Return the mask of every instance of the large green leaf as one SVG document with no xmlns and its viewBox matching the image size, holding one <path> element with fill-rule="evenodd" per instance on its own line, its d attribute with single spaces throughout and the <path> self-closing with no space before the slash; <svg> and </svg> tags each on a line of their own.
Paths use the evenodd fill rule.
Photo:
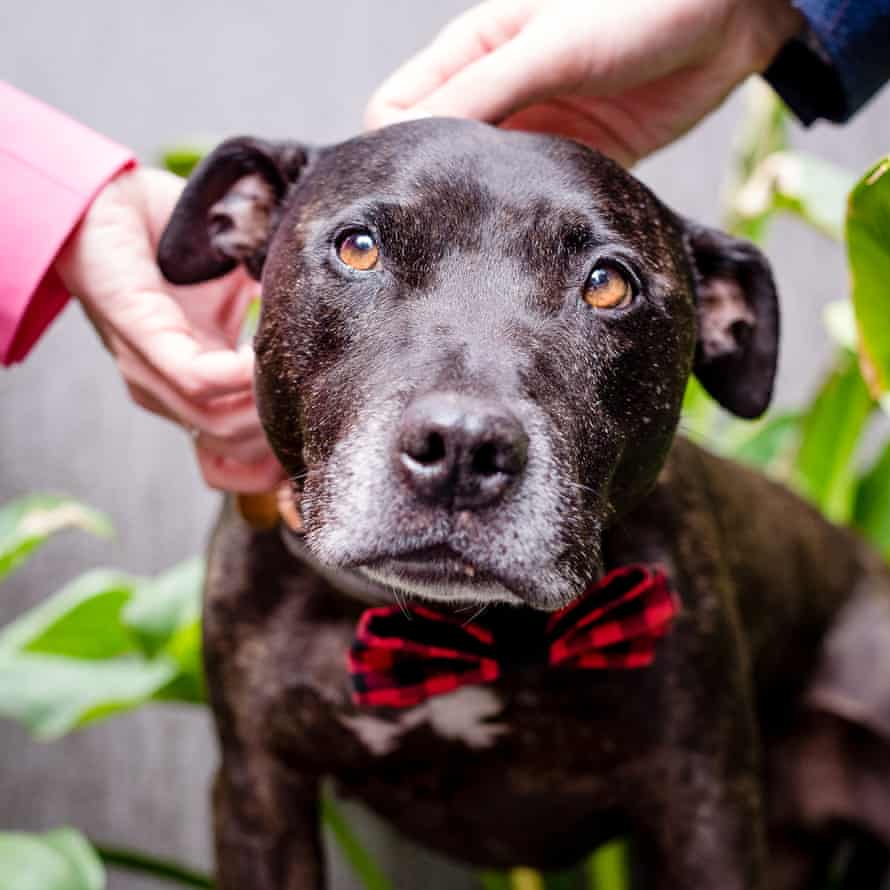
<svg viewBox="0 0 890 890">
<path fill-rule="evenodd" d="M 39 738 L 56 738 L 72 730 L 116 713 L 136 707 L 150 700 L 174 680 L 178 671 L 176 663 L 170 658 L 145 659 L 138 656 L 124 656 L 103 660 L 78 659 L 52 655 L 0 651 L 0 715 L 20 722 Z"/>
<path fill-rule="evenodd" d="M 801 443 L 797 453 L 794 480 L 800 490 L 830 518 L 839 522 L 847 522 L 851 518 L 855 480 L 854 459 L 859 440 L 874 405 L 861 375 L 854 355 L 844 351 L 835 369 L 830 375 L 805 415 L 801 425 Z"/>
<path fill-rule="evenodd" d="M 197 703 L 205 701 L 201 651 L 199 605 L 204 563 L 192 559 L 152 579 L 140 579 L 111 570 L 97 570 L 87 573 L 0 631 L 0 715 L 18 720 L 40 737 L 54 737 L 91 722 L 141 705 L 151 699 Z"/>
<path fill-rule="evenodd" d="M 134 639 L 120 621 L 120 610 L 130 598 L 137 582 L 133 577 L 111 570 L 98 569 L 83 575 L 0 631 L 0 651 L 22 650 L 87 659 L 111 658 L 134 651 Z"/>
<path fill-rule="evenodd" d="M 853 518 L 853 523 L 883 553 L 886 558 L 890 559 L 890 444 L 888 444 L 867 472 L 860 480 L 856 490 Z"/>
<path fill-rule="evenodd" d="M 85 839 L 77 831 L 64 828 L 37 835 L 15 832 L 0 833 L 0 887 L 4 890 L 102 890 L 105 886 L 105 873 L 100 861 Z"/>
<path fill-rule="evenodd" d="M 723 413 L 715 400 L 711 398 L 699 381 L 694 377 L 690 377 L 684 393 L 680 430 L 691 439 L 699 444 L 712 446 L 716 427 L 723 421 Z"/>
<path fill-rule="evenodd" d="M 9 574 L 53 534 L 64 529 L 77 528 L 106 538 L 113 533 L 109 520 L 102 514 L 68 497 L 49 494 L 31 494 L 7 503 L 0 507 L 0 581 Z"/>
<path fill-rule="evenodd" d="M 139 584 L 122 613 L 122 623 L 134 633 L 147 653 L 154 654 L 166 645 L 182 627 L 196 623 L 200 613 L 200 603 L 204 577 L 204 559 L 195 557 Z"/>
<path fill-rule="evenodd" d="M 173 681 L 158 693 L 157 698 L 167 701 L 177 701 L 195 704 L 203 704 L 207 701 L 202 654 L 202 633 L 200 619 L 196 619 L 177 630 L 162 650 L 164 656 L 175 661 L 178 669 L 177 674 Z"/>
<path fill-rule="evenodd" d="M 867 172 L 850 194 L 846 224 L 846 235 L 852 282 L 852 296 L 857 318 L 863 363 L 870 388 L 876 397 L 883 396 L 890 388 L 890 259 L 890 157 L 886 157 Z"/>
<path fill-rule="evenodd" d="M 343 856 L 366 890 L 393 890 L 393 886 L 366 849 L 343 816 L 332 795 L 326 791 L 321 794 L 321 811 L 324 824 L 334 837 Z"/>
<path fill-rule="evenodd" d="M 152 656 L 161 654 L 174 660 L 178 667 L 177 675 L 172 683 L 158 694 L 158 698 L 201 704 L 206 701 L 203 670 L 200 608 L 205 569 L 204 559 L 196 557 L 182 563 L 154 578 L 141 583 L 122 613 L 122 621 L 140 642 L 143 651 Z"/>
<path fill-rule="evenodd" d="M 754 424 L 737 422 L 729 426 L 724 436 L 724 446 L 721 452 L 736 460 L 762 470 L 770 470 L 781 464 L 797 442 L 800 434 L 801 419 L 799 414 L 791 411 L 772 415 Z"/>
</svg>

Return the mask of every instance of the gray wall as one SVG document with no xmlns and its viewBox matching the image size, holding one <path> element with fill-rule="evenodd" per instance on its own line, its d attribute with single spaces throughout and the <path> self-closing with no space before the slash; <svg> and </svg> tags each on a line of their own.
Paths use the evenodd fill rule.
<svg viewBox="0 0 890 890">
<path fill-rule="evenodd" d="M 367 94 L 392 67 L 431 36 L 438 26 L 466 5 L 458 0 L 429 4 L 400 0 L 374 4 L 351 0 L 323 4 L 192 0 L 187 3 L 121 3 L 114 0 L 82 0 L 78 3 L 31 0 L 3 13 L 0 31 L 0 75 L 135 149 L 149 162 L 161 145 L 192 136 L 213 140 L 239 131 L 328 142 L 356 132 Z M 136 409 L 77 306 L 71 306 L 24 365 L 0 376 L 0 500 L 37 488 L 69 492 L 109 512 L 121 533 L 113 545 L 71 536 L 51 543 L 35 562 L 2 588 L 0 625 L 84 569 L 105 563 L 148 574 L 202 549 L 217 498 L 203 488 L 184 433 Z M 0 827 L 38 829 L 70 823 L 115 843 L 139 845 L 202 865 L 209 863 L 206 787 L 217 754 L 204 713 L 156 708 L 85 731 L 54 745 L 37 745 L 15 726 L 0 725 Z M 845 292 L 846 278 L 841 254 L 817 236 L 791 224 L 777 228 L 770 246 L 785 304 L 785 335 L 779 397 L 785 404 L 803 398 L 827 361 L 819 307 Z M 716 222 L 723 165 L 740 105 L 735 99 L 694 134 L 640 167 L 639 173 L 672 205 L 705 221 Z M 890 93 L 844 130 L 821 128 L 795 138 L 802 146 L 859 169 L 890 148 Z M 384 834 L 378 824 L 364 829 L 405 887 L 428 886 L 460 890 L 461 880 Z M 117 890 L 149 887 L 116 874 L 110 885 Z"/>
</svg>

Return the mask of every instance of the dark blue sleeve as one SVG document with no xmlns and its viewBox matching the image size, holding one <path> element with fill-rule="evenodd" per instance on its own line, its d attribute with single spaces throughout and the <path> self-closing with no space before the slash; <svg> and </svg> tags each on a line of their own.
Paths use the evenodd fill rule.
<svg viewBox="0 0 890 890">
<path fill-rule="evenodd" d="M 792 0 L 808 24 L 802 35 L 785 45 L 765 74 L 766 78 L 803 123 L 809 124 L 820 118 L 843 123 L 863 106 L 890 77 L 890 0 Z"/>
</svg>

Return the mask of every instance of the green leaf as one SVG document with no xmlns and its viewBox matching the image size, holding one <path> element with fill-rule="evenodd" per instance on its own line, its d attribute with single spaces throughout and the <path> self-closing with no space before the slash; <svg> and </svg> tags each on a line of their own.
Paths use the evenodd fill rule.
<svg viewBox="0 0 890 890">
<path fill-rule="evenodd" d="M 137 580 L 130 576 L 115 571 L 98 569 L 81 576 L 50 598 L 23 615 L 0 632 L 0 651 L 22 650 L 87 659 L 111 658 L 132 651 L 134 647 L 133 640 L 126 628 L 121 625 L 119 617 L 122 608 L 131 595 Z"/>
<path fill-rule="evenodd" d="M 178 862 L 162 859 L 134 850 L 112 847 L 103 844 L 95 843 L 95 850 L 105 865 L 112 869 L 123 869 L 144 876 L 151 876 L 165 882 L 187 887 L 200 888 L 200 890 L 212 890 L 214 884 L 210 877 Z"/>
<path fill-rule="evenodd" d="M 204 579 L 204 560 L 196 556 L 153 578 L 145 580 L 137 586 L 131 599 L 122 612 L 122 622 L 136 637 L 147 654 L 152 655 L 161 650 L 179 630 L 196 622 L 200 614 L 201 595 Z"/>
<path fill-rule="evenodd" d="M 172 682 L 158 693 L 157 698 L 167 701 L 179 701 L 194 704 L 205 704 L 207 699 L 202 656 L 202 633 L 200 620 L 196 619 L 178 630 L 164 648 L 163 652 L 177 663 L 178 673 Z"/>
<path fill-rule="evenodd" d="M 847 299 L 830 302 L 823 311 L 823 321 L 829 334 L 836 344 L 855 353 L 858 349 L 858 334 L 854 309 L 851 301 Z"/>
<path fill-rule="evenodd" d="M 321 810 L 323 822 L 333 835 L 345 859 L 366 890 L 394 890 L 393 886 L 364 847 L 343 816 L 332 796 L 325 791 L 321 796 Z"/>
<path fill-rule="evenodd" d="M 626 890 L 630 887 L 627 842 L 623 840 L 616 840 L 600 847 L 588 860 L 586 867 L 590 890 Z"/>
<path fill-rule="evenodd" d="M 2 651 L 0 655 L 0 715 L 20 722 L 39 738 L 56 738 L 74 729 L 121 711 L 131 709 L 149 700 L 173 680 L 177 673 L 177 664 L 170 658 L 148 660 L 135 656 L 125 656 L 99 661 L 69 658 L 52 655 Z"/>
<path fill-rule="evenodd" d="M 794 479 L 797 487 L 831 519 L 843 523 L 849 521 L 852 512 L 855 477 L 853 461 L 858 444 L 873 407 L 873 403 L 860 373 L 855 357 L 845 351 L 805 415 L 801 427 L 801 443 L 796 457 Z"/>
<path fill-rule="evenodd" d="M 105 874 L 101 863 L 95 853 L 82 835 L 72 829 L 64 828 L 38 835 L 15 832 L 0 832 L 0 887 L 12 890 L 102 890 L 105 886 Z"/>
<path fill-rule="evenodd" d="M 774 415 L 754 424 L 744 423 L 732 424 L 726 436 L 726 443 L 723 453 L 741 462 L 763 470 L 771 469 L 790 453 L 800 434 L 801 417 L 797 412 L 787 412 Z"/>
<path fill-rule="evenodd" d="M 0 715 L 18 720 L 40 737 L 55 737 L 90 722 L 142 705 L 152 699 L 198 703 L 206 701 L 201 653 L 200 596 L 204 570 L 202 559 L 190 560 L 152 579 L 140 579 L 110 570 L 96 570 L 83 575 L 0 631 Z"/>
<path fill-rule="evenodd" d="M 847 195 L 854 184 L 856 178 L 847 171 L 822 159 L 797 152 L 781 151 L 770 155 L 761 162 L 735 194 L 732 209 L 738 224 L 749 225 L 781 211 L 792 213 L 827 236 L 838 241 L 843 237 Z"/>
<path fill-rule="evenodd" d="M 64 529 L 77 528 L 102 537 L 109 537 L 114 533 L 109 520 L 102 514 L 68 497 L 48 494 L 31 494 L 4 504 L 0 509 L 0 580 L 7 576 L 52 535 Z"/>
<path fill-rule="evenodd" d="M 736 235 L 758 242 L 763 242 L 774 208 L 767 207 L 760 215 L 741 214 L 735 206 L 740 193 L 755 171 L 768 156 L 786 149 L 788 145 L 788 112 L 781 100 L 767 85 L 753 77 L 746 87 L 746 112 L 734 143 L 725 193 L 724 226 Z"/>
<path fill-rule="evenodd" d="M 870 389 L 876 398 L 887 392 L 890 382 L 890 244 L 890 155 L 871 168 L 855 187 L 850 195 L 846 223 L 846 236 L 852 283 L 852 295 L 860 338 L 860 350 L 864 370 Z"/>
<path fill-rule="evenodd" d="M 718 404 L 710 397 L 696 377 L 690 377 L 684 395 L 682 410 L 681 431 L 698 444 L 707 444 L 713 439 L 716 427 L 721 419 L 721 411 Z"/>
<path fill-rule="evenodd" d="M 248 305 L 239 336 L 239 342 L 251 342 L 257 330 L 259 323 L 261 308 L 261 297 L 258 296 L 251 299 Z"/>
<path fill-rule="evenodd" d="M 529 868 L 519 867 L 511 870 L 510 875 L 511 885 L 511 890 L 545 890 L 543 878 L 539 872 Z"/>
<path fill-rule="evenodd" d="M 160 160 L 163 167 L 169 171 L 182 177 L 188 177 L 197 165 L 208 152 L 208 148 L 191 145 L 181 145 L 167 148 L 162 151 Z"/>
<path fill-rule="evenodd" d="M 860 480 L 856 489 L 855 502 L 853 513 L 853 524 L 883 553 L 886 558 L 890 560 L 890 444 L 887 444 L 878 458 Z"/>
</svg>

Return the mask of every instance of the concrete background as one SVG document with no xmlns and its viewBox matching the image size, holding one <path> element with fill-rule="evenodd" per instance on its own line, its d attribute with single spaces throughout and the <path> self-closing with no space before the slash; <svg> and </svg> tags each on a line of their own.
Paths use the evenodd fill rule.
<svg viewBox="0 0 890 890">
<path fill-rule="evenodd" d="M 327 142 L 349 136 L 359 128 L 365 98 L 383 76 L 467 4 L 456 0 L 427 4 L 398 0 L 380 4 L 350 0 L 326 4 L 192 0 L 188 3 L 120 3 L 115 0 L 82 0 L 78 4 L 32 0 L 0 13 L 0 75 L 153 160 L 160 146 L 196 136 L 212 141 L 240 132 Z M 106 564 L 149 574 L 202 549 L 218 498 L 202 487 L 185 434 L 133 407 L 113 366 L 76 305 L 69 308 L 25 364 L 0 376 L 0 501 L 34 489 L 67 491 L 111 514 L 120 535 L 112 545 L 71 535 L 51 543 L 35 562 L 2 587 L 0 625 L 86 568 Z M 108 842 L 137 846 L 203 866 L 209 864 L 206 788 L 217 755 L 206 715 L 196 710 L 154 708 L 79 733 L 52 746 L 34 743 L 16 725 L 0 724 L 0 828 L 42 829 L 71 823 Z M 777 227 L 769 246 L 783 297 L 786 324 L 778 400 L 789 405 L 810 392 L 828 356 L 819 308 L 845 292 L 846 275 L 840 250 L 790 222 Z M 638 172 L 669 204 L 704 221 L 717 222 L 721 177 L 740 104 L 737 97 L 685 140 L 642 165 Z M 844 130 L 821 127 L 794 135 L 798 144 L 858 170 L 890 148 L 890 94 L 886 94 Z M 400 886 L 457 889 L 473 885 L 456 870 L 388 836 L 379 824 L 364 821 L 362 829 Z M 112 890 L 145 890 L 152 885 L 114 874 Z M 337 890 L 353 886 L 338 865 Z"/>
</svg>

